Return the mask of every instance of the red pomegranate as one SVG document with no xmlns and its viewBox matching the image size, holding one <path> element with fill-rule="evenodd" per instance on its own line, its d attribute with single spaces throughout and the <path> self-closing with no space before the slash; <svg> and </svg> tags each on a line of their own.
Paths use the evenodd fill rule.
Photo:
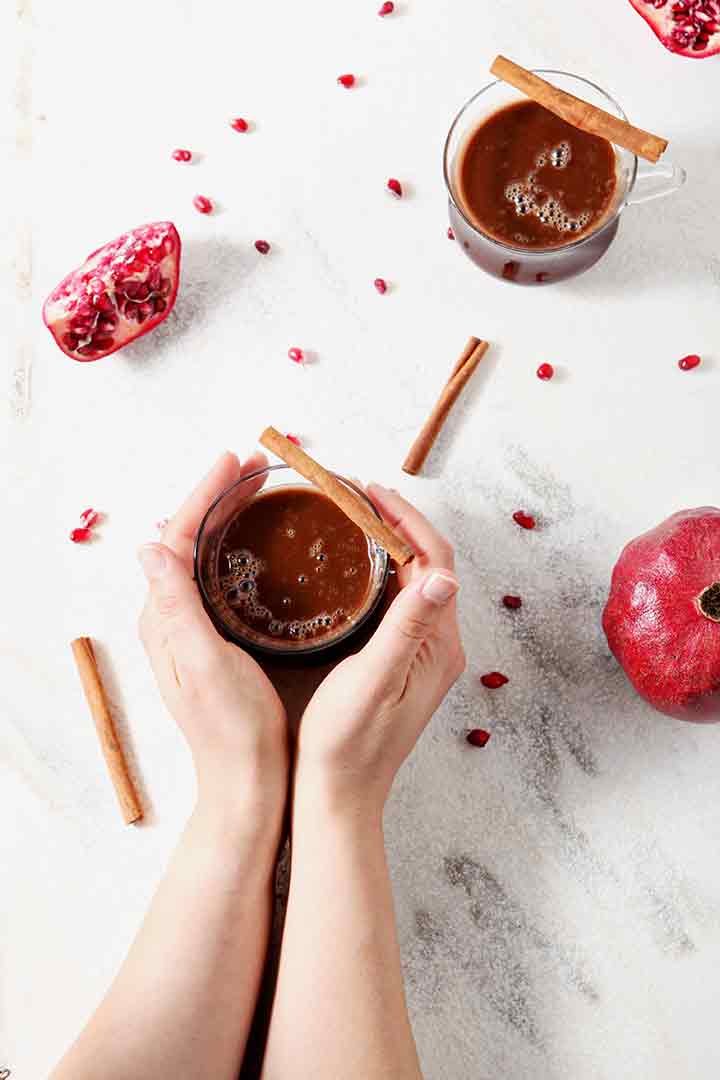
<svg viewBox="0 0 720 1080">
<path fill-rule="evenodd" d="M 625 547 L 613 571 L 610 594 L 603 616 L 603 626 L 609 645 L 637 692 L 660 712 L 680 719 L 707 723 L 720 721 L 720 508 L 702 507 L 678 512 Z"/>
<path fill-rule="evenodd" d="M 174 305 L 178 289 L 181 243 L 177 230 L 171 222 L 156 222 L 139 227 L 106 244 L 89 255 L 83 265 L 66 276 L 47 298 L 43 308 L 43 319 L 61 350 L 76 361 L 93 361 L 108 355 L 151 330 L 166 318 Z"/>
<path fill-rule="evenodd" d="M 633 7 L 647 22 L 663 45 L 672 52 L 689 58 L 703 58 L 716 54 L 720 49 L 720 0 L 630 0 Z"/>
</svg>

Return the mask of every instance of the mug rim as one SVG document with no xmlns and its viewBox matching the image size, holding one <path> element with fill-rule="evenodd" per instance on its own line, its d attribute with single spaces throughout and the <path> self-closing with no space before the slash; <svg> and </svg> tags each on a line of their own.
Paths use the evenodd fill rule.
<svg viewBox="0 0 720 1080">
<path fill-rule="evenodd" d="M 375 545 L 373 550 L 378 553 L 381 560 L 381 571 L 376 594 L 367 608 L 357 620 L 332 639 L 295 647 L 280 644 L 276 646 L 242 638 L 230 628 L 215 610 L 208 596 L 200 569 L 199 547 L 210 517 L 218 505 L 238 486 L 260 476 L 284 470 L 296 472 L 291 466 L 285 463 L 265 465 L 244 474 L 217 495 L 203 516 L 195 536 L 193 547 L 193 577 L 201 596 L 206 611 L 216 629 L 223 637 L 239 647 L 270 657 L 301 657 L 335 648 L 363 626 L 376 610 L 385 592 L 390 572 L 390 557 L 387 551 L 374 541 L 368 540 Z M 330 470 L 331 474 L 352 490 L 364 500 L 378 519 L 382 520 L 380 513 L 365 491 L 351 480 Z M 308 486 L 320 490 L 311 482 L 302 478 Z"/>
<path fill-rule="evenodd" d="M 456 128 L 466 111 L 485 93 L 500 84 L 507 85 L 500 79 L 495 79 L 484 86 L 465 101 L 453 119 L 445 141 L 443 153 L 443 175 L 448 197 L 456 211 L 473 231 L 502 251 L 516 254 L 521 251 L 523 258 L 546 257 L 553 253 L 560 253 L 579 248 L 590 240 L 598 236 L 615 222 L 626 205 L 626 197 L 634 188 L 638 170 L 638 160 L 636 155 L 632 154 L 633 164 L 631 176 L 623 199 L 612 216 L 595 229 L 584 236 L 561 246 L 531 249 L 513 246 L 496 239 L 485 232 L 469 219 L 453 194 L 449 172 L 449 146 Z M 627 122 L 628 118 L 619 103 L 604 89 L 590 80 L 576 74 L 558 69 L 532 68 L 532 72 L 540 76 L 557 75 L 576 80 L 594 89 L 606 99 L 617 111 L 621 119 Z"/>
</svg>

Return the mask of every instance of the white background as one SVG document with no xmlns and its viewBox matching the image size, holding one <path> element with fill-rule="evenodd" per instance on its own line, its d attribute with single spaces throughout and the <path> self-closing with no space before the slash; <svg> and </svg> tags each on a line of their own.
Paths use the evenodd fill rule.
<svg viewBox="0 0 720 1080">
<path fill-rule="evenodd" d="M 718 732 L 662 719 L 636 700 L 608 655 L 598 623 L 612 564 L 625 541 L 682 507 L 717 502 L 719 61 L 686 61 L 666 53 L 626 0 L 578 4 L 576 0 L 403 0 L 394 18 L 378 19 L 379 0 L 304 3 L 138 2 L 111 5 L 24 0 L 3 14 L 6 160 L 19 153 L 4 199 L 3 321 L 7 329 L 6 394 L 18 355 L 32 359 L 32 404 L 26 419 L 2 419 L 3 556 L 0 757 L 0 1061 L 17 1080 L 42 1078 L 102 995 L 130 941 L 192 801 L 188 752 L 161 706 L 134 630 L 144 591 L 134 552 L 225 447 L 248 453 L 266 423 L 296 432 L 321 460 L 349 474 L 398 486 L 451 535 L 458 549 L 468 672 L 433 722 L 397 785 L 387 829 L 413 1020 L 428 1080 L 665 1080 L 719 1075 L 720 919 Z M 529 66 L 563 67 L 603 85 L 637 123 L 670 138 L 670 157 L 689 171 L 687 188 L 670 199 L 626 211 L 617 240 L 602 263 L 583 277 L 548 289 L 524 290 L 486 277 L 449 241 L 440 161 L 446 130 L 460 104 L 488 80 L 487 67 L 499 51 Z M 184 241 L 183 279 L 174 316 L 142 342 L 97 364 L 76 364 L 61 354 L 40 321 L 42 298 L 86 253 L 129 227 L 164 217 L 176 222 Z M 68 641 L 82 633 L 96 638 L 116 709 L 153 811 L 142 828 L 123 828 L 72 664 Z M 494 346 L 421 479 L 404 477 L 399 463 L 467 336 L 488 337 Z M 87 504 L 107 514 L 96 543 L 75 547 L 66 536 Z M 494 731 L 486 751 L 467 748 L 462 731 L 477 724 Z M 519 506 L 537 513 L 543 528 L 523 534 L 509 517 Z M 477 676 L 497 667 L 512 681 L 493 697 Z M 314 363 L 298 370 L 285 357 L 290 344 L 311 351 Z M 198 191 L 217 201 L 213 217 L 198 216 L 190 201 Z M 703 367 L 683 375 L 676 360 L 690 351 L 703 354 Z M 401 178 L 408 196 L 398 203 L 383 191 L 388 175 Z M 169 158 L 176 145 L 196 151 L 198 163 L 183 167 Z M 507 590 L 526 599 L 517 617 L 498 606 Z M 555 363 L 559 376 L 547 385 L 533 375 L 541 360 Z M 235 114 L 253 120 L 252 132 L 238 136 L 226 123 Z M 334 83 L 342 71 L 361 77 L 349 93 Z M 371 286 L 379 274 L 392 286 L 383 298 Z M 265 259 L 252 246 L 259 237 L 273 244 Z"/>
</svg>

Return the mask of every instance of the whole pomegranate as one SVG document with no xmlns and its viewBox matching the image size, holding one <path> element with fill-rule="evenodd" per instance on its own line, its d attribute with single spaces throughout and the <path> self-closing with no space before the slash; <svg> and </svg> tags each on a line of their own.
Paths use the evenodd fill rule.
<svg viewBox="0 0 720 1080">
<path fill-rule="evenodd" d="M 716 54 L 720 49 L 720 0 L 630 0 L 633 7 L 647 22 L 663 45 L 670 51 L 689 58 L 703 58 Z"/>
<path fill-rule="evenodd" d="M 89 255 L 84 264 L 66 276 L 47 298 L 43 308 L 43 319 L 61 350 L 76 361 L 92 361 L 108 355 L 151 330 L 166 318 L 174 305 L 178 289 L 181 246 L 179 234 L 172 222 L 157 222 L 141 226 L 106 244 Z"/>
<path fill-rule="evenodd" d="M 609 645 L 637 692 L 659 711 L 676 718 L 704 723 L 720 721 L 720 508 L 702 507 L 678 512 L 625 547 L 613 571 L 610 594 L 603 616 L 603 626 Z"/>
</svg>

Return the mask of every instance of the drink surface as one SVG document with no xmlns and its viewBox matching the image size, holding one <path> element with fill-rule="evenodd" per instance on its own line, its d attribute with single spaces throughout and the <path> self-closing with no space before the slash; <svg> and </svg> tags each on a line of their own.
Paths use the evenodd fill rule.
<svg viewBox="0 0 720 1080">
<path fill-rule="evenodd" d="M 219 551 L 220 593 L 235 622 L 244 625 L 253 640 L 315 645 L 356 621 L 369 605 L 372 566 L 366 535 L 328 498 L 315 488 L 304 486 L 284 486 L 261 493 L 246 503 L 230 522 L 222 538 Z"/>
<path fill-rule="evenodd" d="M 480 231 L 510 246 L 529 249 L 541 249 L 564 246 L 594 231 L 609 215 L 617 182 L 615 153 L 611 144 L 605 139 L 579 130 L 535 102 L 529 100 L 515 103 L 495 112 L 471 133 L 460 155 L 457 170 L 457 195 L 467 216 Z"/>
</svg>

